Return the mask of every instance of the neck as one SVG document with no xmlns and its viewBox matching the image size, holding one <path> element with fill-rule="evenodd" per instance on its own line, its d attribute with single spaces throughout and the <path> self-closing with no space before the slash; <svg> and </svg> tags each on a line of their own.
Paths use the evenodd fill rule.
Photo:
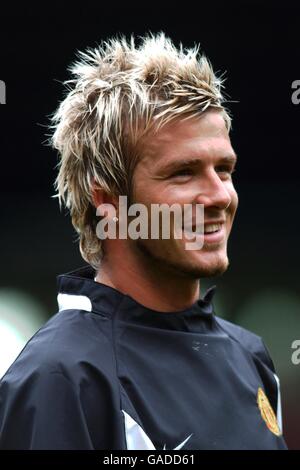
<svg viewBox="0 0 300 470">
<path fill-rule="evenodd" d="M 97 274 L 96 281 L 114 288 L 123 293 L 128 295 L 141 304 L 151 309 L 163 312 L 179 311 L 188 308 L 199 299 L 200 291 L 200 284 L 199 280 L 181 276 L 171 270 L 166 269 L 164 265 L 139 254 L 138 259 L 135 253 L 123 247 L 121 250 L 108 250 L 109 256 L 104 257 L 99 270 Z"/>
</svg>

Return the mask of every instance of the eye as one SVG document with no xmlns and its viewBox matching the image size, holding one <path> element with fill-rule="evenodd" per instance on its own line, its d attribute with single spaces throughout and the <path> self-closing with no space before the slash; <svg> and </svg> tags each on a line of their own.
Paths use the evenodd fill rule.
<svg viewBox="0 0 300 470">
<path fill-rule="evenodd" d="M 194 173 L 193 172 L 191 169 L 187 168 L 184 168 L 175 172 L 171 175 L 171 178 L 176 177 L 181 177 L 190 176 Z"/>
<path fill-rule="evenodd" d="M 224 174 L 226 176 L 230 176 L 235 172 L 235 168 L 230 165 L 221 165 L 215 168 L 218 173 Z"/>
</svg>

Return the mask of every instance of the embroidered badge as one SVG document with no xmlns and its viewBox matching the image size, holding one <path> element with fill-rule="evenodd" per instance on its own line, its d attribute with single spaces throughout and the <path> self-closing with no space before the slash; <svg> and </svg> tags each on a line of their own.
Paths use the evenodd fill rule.
<svg viewBox="0 0 300 470">
<path fill-rule="evenodd" d="M 276 435 L 279 436 L 282 434 L 278 425 L 277 419 L 272 408 L 268 399 L 261 387 L 258 388 L 257 399 L 257 403 L 261 413 L 261 415 L 267 426 L 270 431 Z"/>
</svg>

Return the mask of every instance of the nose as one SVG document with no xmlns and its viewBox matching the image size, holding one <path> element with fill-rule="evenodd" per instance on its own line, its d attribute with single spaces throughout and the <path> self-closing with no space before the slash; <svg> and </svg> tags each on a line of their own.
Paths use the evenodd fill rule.
<svg viewBox="0 0 300 470">
<path fill-rule="evenodd" d="M 204 205 L 204 207 L 215 207 L 224 210 L 231 204 L 232 200 L 231 195 L 226 187 L 225 180 L 224 182 L 216 172 L 214 169 L 207 171 L 200 183 L 200 189 L 197 202 Z"/>
</svg>

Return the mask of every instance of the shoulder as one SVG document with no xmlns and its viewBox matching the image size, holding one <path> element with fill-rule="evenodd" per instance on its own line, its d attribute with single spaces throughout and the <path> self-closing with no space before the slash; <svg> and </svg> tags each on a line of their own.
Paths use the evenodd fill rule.
<svg viewBox="0 0 300 470">
<path fill-rule="evenodd" d="M 114 365 L 113 356 L 113 349 L 111 343 L 107 319 L 93 313 L 70 309 L 56 314 L 33 335 L 4 376 L 1 381 L 23 382 L 33 377 L 40 380 L 52 374 L 60 374 L 73 382 L 78 381 L 87 368 L 103 373 L 111 374 Z"/>
<path fill-rule="evenodd" d="M 219 326 L 223 329 L 227 335 L 237 342 L 251 354 L 257 358 L 265 364 L 274 372 L 274 365 L 269 353 L 264 343 L 263 339 L 259 336 L 248 330 L 238 325 L 217 316 L 214 316 L 215 320 Z"/>
<path fill-rule="evenodd" d="M 109 425 L 109 421 L 119 399 L 119 392 L 114 358 L 109 338 L 105 329 L 96 315 L 77 310 L 66 310 L 55 315 L 34 335 L 0 381 L 0 449 L 82 449 L 105 448 L 107 440 L 103 430 L 97 424 L 105 421 L 105 427 Z"/>
<path fill-rule="evenodd" d="M 106 448 L 111 444 L 105 432 L 118 409 L 120 397 L 113 350 L 107 328 L 109 322 L 97 317 L 97 314 L 76 310 L 65 310 L 52 317 L 31 339 L 0 381 L 0 449 L 95 449 Z"/>
</svg>

